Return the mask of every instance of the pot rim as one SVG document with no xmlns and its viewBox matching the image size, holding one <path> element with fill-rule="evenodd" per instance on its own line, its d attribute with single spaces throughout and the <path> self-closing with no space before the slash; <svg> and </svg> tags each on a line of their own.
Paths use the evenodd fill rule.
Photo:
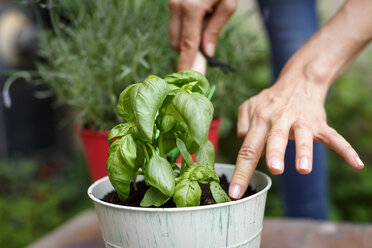
<svg viewBox="0 0 372 248">
<path fill-rule="evenodd" d="M 108 176 L 102 178 L 93 183 L 88 189 L 88 196 L 96 203 L 112 208 L 125 210 L 145 212 L 181 212 L 196 211 L 209 209 L 214 208 L 226 207 L 229 206 L 234 205 L 248 201 L 253 198 L 255 198 L 267 192 L 272 185 L 272 181 L 270 177 L 264 173 L 259 171 L 255 170 L 254 174 L 258 174 L 262 176 L 266 179 L 268 183 L 262 190 L 250 196 L 234 201 L 216 204 L 200 206 L 191 207 L 171 208 L 138 207 L 126 206 L 109 203 L 95 197 L 92 192 L 95 187 L 103 182 L 103 181 L 108 180 Z M 230 164 L 225 164 L 215 163 L 220 167 L 227 167 L 231 168 L 233 166 Z"/>
</svg>

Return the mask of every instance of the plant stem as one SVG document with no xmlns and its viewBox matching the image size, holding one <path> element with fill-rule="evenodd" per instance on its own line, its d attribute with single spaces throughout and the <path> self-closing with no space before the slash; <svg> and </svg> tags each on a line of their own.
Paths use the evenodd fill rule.
<svg viewBox="0 0 372 248">
<path fill-rule="evenodd" d="M 209 100 L 211 100 L 211 98 L 212 98 L 214 94 L 216 89 L 216 85 L 212 85 L 209 96 L 208 97 Z"/>
<path fill-rule="evenodd" d="M 186 169 L 186 163 L 183 157 L 182 160 L 181 165 L 180 174 L 184 173 L 184 172 Z"/>
<path fill-rule="evenodd" d="M 161 131 L 159 137 L 158 141 L 159 147 L 159 152 L 161 157 L 164 157 L 163 142 L 163 134 Z"/>
<path fill-rule="evenodd" d="M 150 161 L 149 156 L 145 143 L 142 143 L 143 147 L 143 148 L 147 162 L 148 163 Z"/>
<path fill-rule="evenodd" d="M 138 168 L 136 170 L 136 168 L 132 171 L 131 180 L 133 184 L 134 190 L 137 191 L 136 178 L 137 177 L 136 173 Z"/>
</svg>

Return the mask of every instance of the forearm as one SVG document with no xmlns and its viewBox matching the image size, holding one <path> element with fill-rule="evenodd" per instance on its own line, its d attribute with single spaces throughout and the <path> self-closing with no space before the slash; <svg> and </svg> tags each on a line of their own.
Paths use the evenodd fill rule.
<svg viewBox="0 0 372 248">
<path fill-rule="evenodd" d="M 321 98 L 324 100 L 329 87 L 334 81 L 347 67 L 352 62 L 356 56 L 368 43 L 372 38 L 372 1 L 368 0 L 348 0 L 331 20 L 314 35 L 288 62 L 284 68 L 279 78 L 277 87 L 285 88 L 292 83 L 294 78 L 297 78 L 298 86 L 302 87 L 301 83 L 308 85 L 321 94 Z"/>
</svg>

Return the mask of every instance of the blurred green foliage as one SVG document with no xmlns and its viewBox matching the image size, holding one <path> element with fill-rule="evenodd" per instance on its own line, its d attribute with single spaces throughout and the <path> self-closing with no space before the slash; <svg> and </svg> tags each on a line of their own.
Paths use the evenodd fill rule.
<svg viewBox="0 0 372 248">
<path fill-rule="evenodd" d="M 355 171 L 349 168 L 346 162 L 334 152 L 330 152 L 330 172 L 331 202 L 332 206 L 331 219 L 342 221 L 347 220 L 361 222 L 372 222 L 372 150 L 372 72 L 370 69 L 372 62 L 372 52 L 370 48 L 364 53 L 335 84 L 331 92 L 327 106 L 327 110 L 329 122 L 335 129 L 345 137 L 356 150 L 365 164 L 365 168 L 360 171 Z"/>
<path fill-rule="evenodd" d="M 170 47 L 168 29 L 169 13 L 167 1 L 123 0 L 72 1 L 68 0 L 50 1 L 54 4 L 52 9 L 47 7 L 51 17 L 52 30 L 42 30 L 40 37 L 40 54 L 48 63 L 38 63 L 35 76 L 40 76 L 51 88 L 56 95 L 59 104 L 67 105 L 79 111 L 81 118 L 81 125 L 87 128 L 95 130 L 106 130 L 111 128 L 121 120 L 116 111 L 117 99 L 122 90 L 132 83 L 141 81 L 151 73 L 161 77 L 174 72 L 176 68 L 178 54 Z M 249 28 L 249 19 L 237 15 L 229 23 L 222 34 L 218 45 L 216 57 L 221 60 L 237 68 L 238 73 L 232 74 L 224 74 L 218 69 L 209 69 L 207 75 L 209 81 L 217 86 L 216 94 L 212 100 L 215 104 L 215 115 L 228 117 L 236 111 L 238 102 L 253 94 L 252 85 L 246 84 L 252 77 L 250 62 L 259 48 L 257 43 Z"/>
<path fill-rule="evenodd" d="M 70 163 L 60 160 L 51 161 L 51 163 L 41 165 L 30 160 L 19 158 L 14 158 L 2 161 L 0 164 L 0 182 L 1 186 L 0 191 L 0 247 L 6 247 L 13 248 L 24 247 L 44 235 L 76 214 L 92 205 L 86 194 L 90 181 L 84 159 L 81 155 Z"/>
</svg>

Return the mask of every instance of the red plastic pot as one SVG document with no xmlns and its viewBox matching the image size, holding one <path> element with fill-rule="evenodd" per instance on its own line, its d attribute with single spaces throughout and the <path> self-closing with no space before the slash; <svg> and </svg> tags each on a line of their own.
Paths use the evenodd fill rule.
<svg viewBox="0 0 372 248">
<path fill-rule="evenodd" d="M 103 177 L 107 176 L 106 166 L 106 162 L 108 158 L 109 145 L 107 140 L 109 131 L 101 132 L 84 129 L 79 131 L 80 135 L 82 139 L 84 148 L 85 156 L 87 160 L 92 180 L 95 181 Z"/>
<path fill-rule="evenodd" d="M 101 132 L 84 129 L 78 131 L 80 134 L 83 142 L 85 155 L 87 160 L 91 175 L 92 180 L 95 181 L 107 175 L 106 166 L 106 162 L 108 158 L 108 153 L 109 147 L 107 139 L 109 131 Z M 218 119 L 213 120 L 210 127 L 208 138 L 213 144 L 215 148 L 217 154 L 218 147 L 219 127 L 222 120 L 221 118 L 216 118 Z M 181 156 L 177 161 L 177 163 L 181 163 Z M 195 157 L 193 154 L 193 158 L 195 162 Z"/>
</svg>

